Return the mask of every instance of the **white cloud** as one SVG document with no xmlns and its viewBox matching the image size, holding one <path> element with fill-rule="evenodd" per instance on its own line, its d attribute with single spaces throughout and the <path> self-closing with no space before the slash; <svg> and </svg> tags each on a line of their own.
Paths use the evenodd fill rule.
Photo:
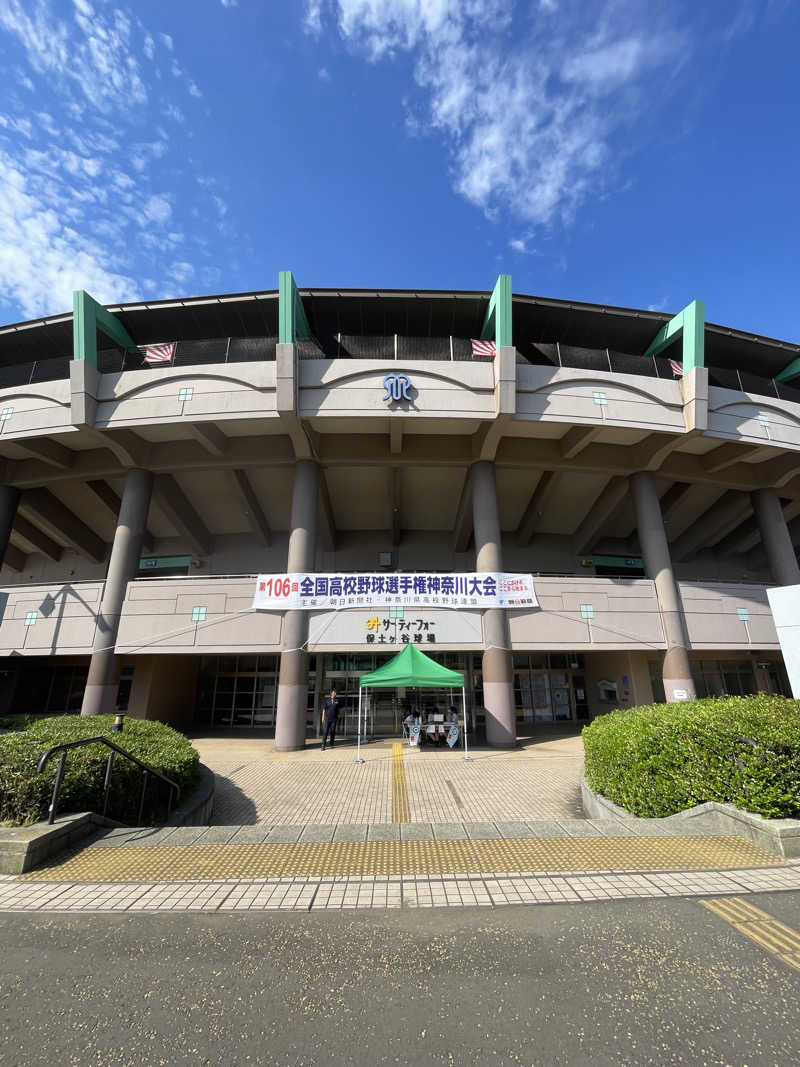
<svg viewBox="0 0 800 1067">
<path fill-rule="evenodd" d="M 152 195 L 146 202 L 143 207 L 144 215 L 148 222 L 165 224 L 170 218 L 172 214 L 172 209 L 171 205 L 166 197 L 162 195 Z"/>
<path fill-rule="evenodd" d="M 521 254 L 533 254 L 535 249 L 528 247 L 528 238 L 514 238 L 509 241 L 509 247 L 514 251 Z"/>
<path fill-rule="evenodd" d="M 238 0 L 221 0 L 222 7 L 229 8 L 238 6 Z"/>
<path fill-rule="evenodd" d="M 114 269 L 111 256 L 100 242 L 64 225 L 63 212 L 47 206 L 23 170 L 0 154 L 0 185 L 4 189 L 0 201 L 0 288 L 14 300 L 25 317 L 32 317 L 48 310 L 63 310 L 71 306 L 73 289 L 86 288 L 102 302 L 136 297 L 137 288 L 133 279 Z"/>
<path fill-rule="evenodd" d="M 181 67 L 182 81 L 166 92 L 154 81 L 173 63 L 174 44 L 169 36 L 152 34 L 128 9 L 97 0 L 74 0 L 68 5 L 52 0 L 0 0 L 0 39 L 5 54 L 20 54 L 9 69 L 15 85 L 36 94 L 23 100 L 19 93 L 9 93 L 0 120 L 0 303 L 14 307 L 21 318 L 66 311 L 74 288 L 85 288 L 104 303 L 136 298 L 146 289 L 165 296 L 196 274 L 189 258 L 206 255 L 203 234 L 186 238 L 182 218 L 204 194 L 193 182 L 182 118 L 202 93 Z M 174 121 L 168 134 L 161 123 L 164 112 Z M 136 279 L 147 273 L 148 286 Z"/>
<path fill-rule="evenodd" d="M 305 32 L 318 37 L 322 28 L 322 0 L 306 0 L 306 5 L 303 24 Z"/>
<path fill-rule="evenodd" d="M 318 70 L 317 75 L 320 80 L 326 82 L 331 82 L 331 76 L 327 68 L 323 66 Z"/>
<path fill-rule="evenodd" d="M 413 131 L 437 133 L 445 141 L 451 157 L 451 179 L 456 190 L 492 218 L 505 214 L 539 226 L 570 220 L 586 199 L 603 193 L 616 179 L 615 170 L 628 145 L 618 136 L 624 127 L 628 140 L 634 123 L 645 114 L 644 79 L 652 102 L 655 85 L 668 85 L 669 75 L 660 68 L 675 69 L 687 47 L 664 0 L 600 0 L 589 9 L 582 0 L 540 0 L 537 9 L 514 21 L 514 0 L 306 0 L 305 27 L 319 34 L 324 18 L 334 19 L 345 42 L 372 62 L 384 61 L 402 51 L 412 56 L 415 86 L 406 110 Z"/>
<path fill-rule="evenodd" d="M 185 122 L 186 118 L 185 114 L 179 106 L 173 103 L 169 103 L 164 110 L 164 115 L 168 118 L 181 123 Z"/>
<path fill-rule="evenodd" d="M 194 268 L 192 264 L 184 261 L 179 261 L 172 264 L 170 268 L 170 275 L 176 283 L 182 285 L 189 281 L 194 274 Z"/>
<path fill-rule="evenodd" d="M 131 19 L 124 11 L 115 10 L 103 18 L 86 3 L 75 4 L 74 21 L 80 32 L 74 33 L 72 24 L 54 15 L 47 0 L 0 0 L 0 27 L 16 38 L 23 47 L 32 70 L 55 79 L 64 88 L 80 90 L 86 101 L 72 100 L 80 115 L 86 103 L 103 112 L 122 107 L 137 107 L 147 102 L 147 91 L 133 54 Z"/>
</svg>

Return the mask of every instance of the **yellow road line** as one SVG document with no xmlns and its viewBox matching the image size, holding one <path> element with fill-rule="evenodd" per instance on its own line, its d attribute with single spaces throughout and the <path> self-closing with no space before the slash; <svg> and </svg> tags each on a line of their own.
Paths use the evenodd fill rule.
<svg viewBox="0 0 800 1067">
<path fill-rule="evenodd" d="M 780 922 L 748 901 L 738 898 L 720 898 L 711 900 L 702 901 L 703 905 L 730 924 L 739 932 L 796 970 L 800 970 L 800 933 L 792 928 Z"/>
<path fill-rule="evenodd" d="M 637 837 L 633 838 L 526 838 L 479 840 L 415 840 L 230 844 L 93 847 L 75 850 L 23 877 L 32 881 L 135 882 L 193 879 L 399 876 L 601 871 L 707 870 L 780 866 L 780 861 L 740 837 L 683 838 Z"/>
<path fill-rule="evenodd" d="M 410 814 L 407 784 L 402 743 L 394 742 L 392 746 L 392 822 L 397 823 L 408 823 L 410 819 Z"/>
</svg>

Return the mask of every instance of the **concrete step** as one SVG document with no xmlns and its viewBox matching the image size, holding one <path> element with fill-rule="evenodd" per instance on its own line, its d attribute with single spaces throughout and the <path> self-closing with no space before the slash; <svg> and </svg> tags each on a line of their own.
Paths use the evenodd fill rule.
<svg viewBox="0 0 800 1067">
<path fill-rule="evenodd" d="M 615 820 L 562 819 L 479 822 L 452 822 L 420 823 L 406 822 L 362 824 L 281 824 L 219 825 L 188 827 L 117 828 L 101 831 L 86 841 L 86 847 L 96 848 L 239 844 L 291 844 L 309 842 L 420 841 L 553 839 L 564 838 L 688 837 L 706 837 L 708 832 L 688 830 L 684 827 L 667 827 L 659 820 L 638 820 L 626 823 Z"/>
</svg>

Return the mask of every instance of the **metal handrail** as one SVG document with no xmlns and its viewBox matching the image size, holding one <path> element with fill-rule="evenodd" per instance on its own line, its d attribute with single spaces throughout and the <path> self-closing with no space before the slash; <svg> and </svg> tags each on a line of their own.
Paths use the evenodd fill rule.
<svg viewBox="0 0 800 1067">
<path fill-rule="evenodd" d="M 170 787 L 167 812 L 171 812 L 174 792 L 176 802 L 180 796 L 180 787 L 174 781 L 103 736 L 98 736 L 57 745 L 47 750 L 39 760 L 37 772 L 42 773 L 50 759 L 57 753 L 61 753 L 48 814 L 48 824 L 54 824 L 57 802 L 63 781 L 66 758 L 68 750 L 98 743 L 103 744 L 111 750 L 107 761 L 103 794 L 104 798 L 103 815 L 107 812 L 109 789 L 115 754 L 119 754 L 143 769 L 142 785 L 136 826 L 141 825 L 145 794 L 150 775 L 163 781 Z"/>
</svg>

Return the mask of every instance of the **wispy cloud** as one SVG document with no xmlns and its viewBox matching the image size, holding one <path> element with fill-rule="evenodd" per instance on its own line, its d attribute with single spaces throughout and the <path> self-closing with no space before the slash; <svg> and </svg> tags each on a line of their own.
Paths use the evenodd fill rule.
<svg viewBox="0 0 800 1067">
<path fill-rule="evenodd" d="M 210 195 L 192 181 L 190 200 L 176 194 L 186 169 L 186 111 L 202 93 L 176 58 L 174 41 L 166 34 L 150 32 L 129 9 L 77 0 L 68 8 L 51 0 L 0 0 L 0 36 L 14 76 L 0 120 L 0 301 L 17 309 L 20 318 L 68 309 L 73 288 L 87 288 L 101 301 L 110 302 L 155 292 L 167 296 L 194 274 L 189 260 L 204 256 L 200 241 L 187 239 L 175 209 L 189 210 L 194 202 L 213 207 Z"/>
<path fill-rule="evenodd" d="M 658 312 L 663 311 L 666 309 L 668 302 L 668 296 L 663 296 L 659 301 L 655 303 L 649 304 L 647 310 L 653 312 Z"/>
<path fill-rule="evenodd" d="M 622 130 L 628 138 L 646 111 L 645 86 L 651 102 L 664 88 L 689 47 L 664 0 L 600 0 L 589 7 L 580 0 L 541 0 L 531 12 L 508 0 L 306 0 L 305 28 L 319 35 L 327 18 L 354 51 L 373 62 L 388 61 L 401 52 L 412 56 L 416 93 L 410 103 L 414 130 L 429 129 L 443 137 L 451 151 L 453 188 L 491 217 L 505 215 L 539 227 L 570 219 L 586 200 L 607 190 L 615 179 Z"/>
</svg>

